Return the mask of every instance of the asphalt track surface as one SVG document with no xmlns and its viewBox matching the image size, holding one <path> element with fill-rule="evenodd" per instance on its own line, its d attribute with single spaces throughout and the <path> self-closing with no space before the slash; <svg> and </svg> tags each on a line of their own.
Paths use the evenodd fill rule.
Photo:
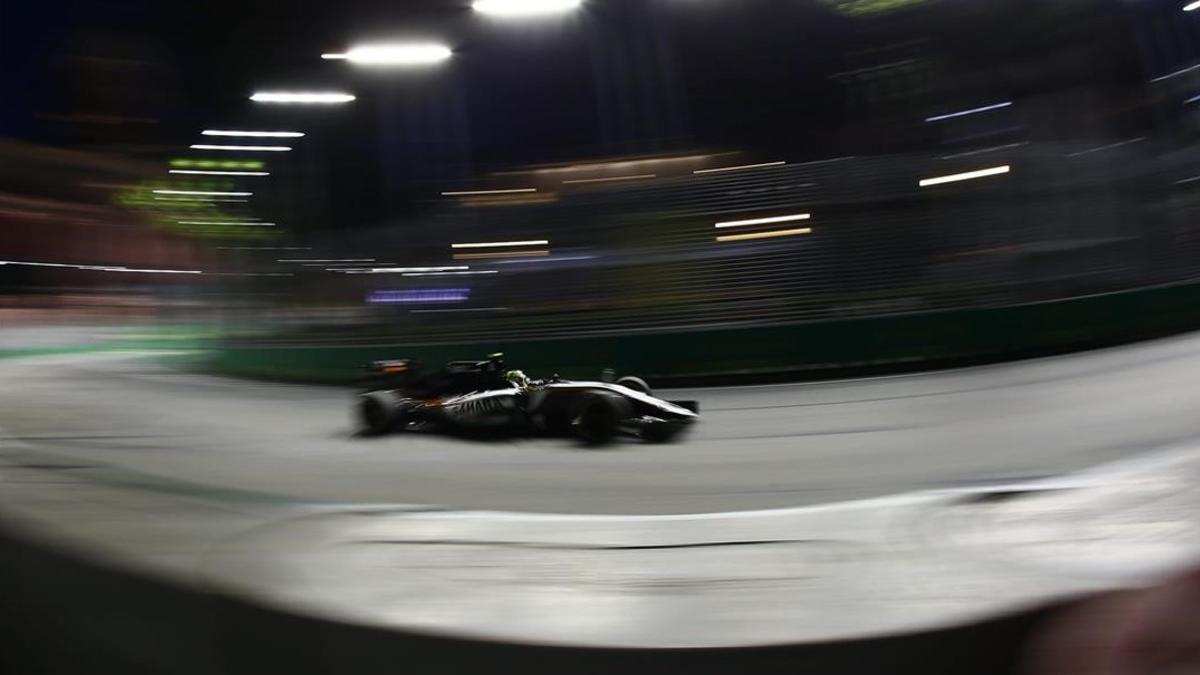
<svg viewBox="0 0 1200 675">
<path fill-rule="evenodd" d="M 230 490 L 276 499 L 337 504 L 430 504 L 472 509 L 557 513 L 634 514 L 707 513 L 810 505 L 945 487 L 964 487 L 1030 480 L 1073 471 L 1200 437 L 1200 335 L 1189 335 L 1131 346 L 1010 364 L 912 375 L 833 382 L 657 392 L 665 397 L 699 399 L 703 421 L 682 443 L 662 446 L 633 442 L 591 451 L 564 439 L 474 441 L 416 434 L 367 439 L 354 436 L 349 409 L 353 393 L 345 389 L 242 381 L 185 372 L 143 355 L 89 354 L 0 361 L 0 428 L 13 440 L 48 457 L 186 482 L 211 491 Z"/>
</svg>

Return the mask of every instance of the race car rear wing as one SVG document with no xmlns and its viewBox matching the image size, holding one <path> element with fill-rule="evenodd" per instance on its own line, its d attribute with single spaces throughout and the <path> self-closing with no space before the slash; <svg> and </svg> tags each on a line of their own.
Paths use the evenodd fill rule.
<svg viewBox="0 0 1200 675">
<path fill-rule="evenodd" d="M 412 359 L 398 359 L 374 361 L 365 365 L 361 385 L 367 390 L 390 389 L 397 389 L 402 388 L 415 377 L 419 369 L 419 363 Z"/>
</svg>

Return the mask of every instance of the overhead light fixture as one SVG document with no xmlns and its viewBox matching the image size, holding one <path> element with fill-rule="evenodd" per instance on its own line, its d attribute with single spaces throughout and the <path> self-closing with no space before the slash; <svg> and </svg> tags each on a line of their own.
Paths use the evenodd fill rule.
<svg viewBox="0 0 1200 675">
<path fill-rule="evenodd" d="M 250 96 L 250 100 L 263 103 L 298 104 L 334 104 L 345 103 L 356 100 L 355 95 L 337 92 L 256 92 Z"/>
<path fill-rule="evenodd" d="M 715 228 L 727 228 L 779 223 L 806 220 L 811 219 L 811 214 L 807 213 L 791 215 L 734 221 L 719 222 L 715 224 Z"/>
<path fill-rule="evenodd" d="M 155 194 L 174 195 L 216 196 L 228 196 L 233 197 L 248 196 L 252 196 L 253 192 L 233 192 L 211 191 L 172 190 L 166 189 L 158 189 L 153 191 Z"/>
<path fill-rule="evenodd" d="M 806 235 L 812 232 L 811 228 L 797 228 L 799 229 L 782 230 L 767 232 L 752 233 L 732 235 L 725 235 L 716 237 L 716 241 L 722 242 L 754 240 L 802 235 Z"/>
<path fill-rule="evenodd" d="M 192 149 L 203 150 L 238 151 L 271 152 L 282 152 L 291 151 L 292 148 L 287 146 L 267 146 L 245 145 L 230 145 L 208 144 L 194 144 L 188 147 Z"/>
<path fill-rule="evenodd" d="M 221 171 L 197 170 L 171 169 L 168 173 L 175 174 L 205 175 L 240 176 L 269 176 L 269 172 L 241 171 Z"/>
<path fill-rule="evenodd" d="M 934 122 L 966 116 L 989 111 L 1008 107 L 1014 104 L 1010 101 L 1000 103 L 936 116 L 925 118 L 925 122 Z"/>
<path fill-rule="evenodd" d="M 328 53 L 320 55 L 322 59 L 333 60 L 346 60 L 354 64 L 377 66 L 393 66 L 425 65 L 445 61 L 453 55 L 451 49 L 444 45 L 433 43 L 414 43 L 408 44 L 399 43 L 395 44 L 379 44 L 358 46 L 344 53 Z"/>
<path fill-rule="evenodd" d="M 1012 168 L 1008 165 L 974 171 L 924 179 L 919 181 L 919 187 L 925 187 L 948 183 L 963 181 L 1009 173 Z"/>
<path fill-rule="evenodd" d="M 445 191 L 440 194 L 443 196 L 464 196 L 487 195 L 527 193 L 537 192 L 537 188 L 520 188 L 518 189 L 479 190 L 463 191 Z"/>
<path fill-rule="evenodd" d="M 774 167 L 778 166 L 787 165 L 786 161 L 770 162 L 751 164 L 696 170 L 692 172 L 695 174 L 703 174 L 727 172 L 760 168 Z"/>
<path fill-rule="evenodd" d="M 523 241 L 492 242 L 478 243 L 460 243 L 452 244 L 452 249 L 496 248 L 494 247 L 515 247 L 545 245 L 549 244 L 549 240 L 527 240 Z"/>
<path fill-rule="evenodd" d="M 577 8 L 582 4 L 582 0 L 475 0 L 472 6 L 474 10 L 485 14 L 515 17 L 566 12 Z"/>
<path fill-rule="evenodd" d="M 251 131 L 229 130 L 205 130 L 200 133 L 206 136 L 243 137 L 293 138 L 305 137 L 305 134 L 300 132 L 280 131 Z"/>
</svg>

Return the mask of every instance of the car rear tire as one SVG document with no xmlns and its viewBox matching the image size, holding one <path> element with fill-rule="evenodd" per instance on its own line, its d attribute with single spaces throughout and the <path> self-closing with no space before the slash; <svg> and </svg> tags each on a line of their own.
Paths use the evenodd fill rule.
<svg viewBox="0 0 1200 675">
<path fill-rule="evenodd" d="M 622 397 L 606 392 L 598 392 L 589 395 L 582 400 L 572 420 L 572 427 L 576 436 L 587 445 L 598 446 L 611 442 L 618 432 L 621 422 L 631 416 L 631 407 Z"/>
<path fill-rule="evenodd" d="M 626 376 L 617 380 L 616 384 L 641 393 L 647 395 L 653 395 L 652 390 L 648 383 L 641 378 L 634 376 Z"/>
<path fill-rule="evenodd" d="M 358 410 L 358 419 L 362 432 L 368 435 L 382 435 L 394 430 L 400 425 L 405 412 L 402 403 L 393 393 L 385 391 L 375 391 L 362 394 L 359 399 Z"/>
</svg>

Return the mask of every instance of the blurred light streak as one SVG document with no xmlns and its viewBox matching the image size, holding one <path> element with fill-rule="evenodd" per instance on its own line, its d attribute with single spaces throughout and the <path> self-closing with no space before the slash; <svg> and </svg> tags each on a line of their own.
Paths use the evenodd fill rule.
<svg viewBox="0 0 1200 675">
<path fill-rule="evenodd" d="M 1181 75 L 1194 70 L 1200 69 L 1200 64 L 1196 64 L 1191 66 L 1187 67 L 1150 80 L 1151 83 L 1155 83 Z"/>
<path fill-rule="evenodd" d="M 974 171 L 924 179 L 919 181 L 919 186 L 924 187 L 969 180 L 991 176 L 1010 173 L 1011 165 L 1005 165 L 996 167 Z"/>
<path fill-rule="evenodd" d="M 129 184 L 100 183 L 98 182 L 81 182 L 79 186 L 89 188 L 115 190 L 136 190 L 140 188 L 140 186 Z"/>
<path fill-rule="evenodd" d="M 694 170 L 693 174 L 702 174 L 726 172 L 760 168 L 772 167 L 786 165 L 787 161 L 780 161 L 723 167 L 706 169 Z"/>
<path fill-rule="evenodd" d="M 251 131 L 229 130 L 203 130 L 201 135 L 212 136 L 251 137 L 290 138 L 299 138 L 306 135 L 301 132 L 279 131 Z"/>
<path fill-rule="evenodd" d="M 0 260 L 0 265 L 8 265 L 55 268 L 65 268 L 90 271 L 137 273 L 189 274 L 203 274 L 202 270 L 156 269 L 130 268 L 118 265 L 92 265 L 44 262 Z"/>
<path fill-rule="evenodd" d="M 500 261 L 496 264 L 522 264 L 539 263 L 556 262 L 569 261 L 588 260 L 597 259 L 596 255 L 585 255 L 581 256 L 570 256 L 546 258 L 535 260 L 510 260 Z"/>
<path fill-rule="evenodd" d="M 323 60 L 345 60 L 362 65 L 420 65 L 437 63 L 449 59 L 452 55 L 452 51 L 444 45 L 432 43 L 414 43 L 410 44 L 379 44 L 354 47 L 345 53 L 328 53 L 320 55 Z"/>
<path fill-rule="evenodd" d="M 168 173 L 175 174 L 204 175 L 244 176 L 269 176 L 269 172 L 235 171 L 221 171 L 199 170 L 171 169 Z"/>
<path fill-rule="evenodd" d="M 422 277 L 429 276 L 433 277 L 442 276 L 484 275 L 491 275 L 500 273 L 496 270 L 481 270 L 477 271 L 458 271 L 436 272 L 411 272 L 402 274 L 405 277 Z"/>
<path fill-rule="evenodd" d="M 1105 145 L 1066 155 L 1068 157 L 1076 157 L 1086 155 L 1135 143 L 1145 140 L 1145 136 Z"/>
<path fill-rule="evenodd" d="M 551 253 L 547 250 L 540 250 L 538 251 L 517 251 L 488 253 L 456 254 L 452 257 L 456 260 L 485 259 L 526 257 L 546 257 Z"/>
<path fill-rule="evenodd" d="M 210 220 L 215 220 L 221 223 L 242 223 L 256 221 L 260 221 L 263 219 L 255 217 L 223 216 L 218 215 L 210 218 Z M 182 224 L 187 221 L 177 221 Z M 199 218 L 204 216 L 195 216 Z"/>
<path fill-rule="evenodd" d="M 327 271 L 348 271 L 353 270 L 360 271 L 368 269 L 360 264 L 347 266 L 346 264 L 339 264 L 342 266 L 334 267 L 328 267 L 326 266 L 332 263 L 297 263 L 302 267 L 320 267 Z M 372 264 L 383 265 L 392 265 L 396 263 L 388 262 L 378 262 Z"/>
<path fill-rule="evenodd" d="M 154 197 L 155 200 L 163 201 L 182 202 L 211 202 L 234 203 L 245 203 L 250 201 L 246 199 L 232 198 L 202 197 Z"/>
<path fill-rule="evenodd" d="M 279 259 L 275 262 L 286 263 L 327 263 L 350 262 L 376 262 L 376 259 Z"/>
<path fill-rule="evenodd" d="M 1185 105 L 1199 101 L 1200 101 L 1200 95 L 1198 95 L 1184 101 L 1184 105 Z"/>
<path fill-rule="evenodd" d="M 483 248 L 506 247 L 517 247 L 526 246 L 549 245 L 549 240 L 525 240 L 523 241 L 489 242 L 477 243 L 458 243 L 450 245 L 454 249 L 466 249 Z"/>
<path fill-rule="evenodd" d="M 1184 6 L 1181 11 L 1188 12 L 1195 11 L 1200 9 L 1200 0 L 1196 0 L 1196 1 Z"/>
<path fill-rule="evenodd" d="M 855 159 L 858 157 L 856 156 L 843 156 L 827 159 L 815 160 L 797 163 L 793 166 L 805 166 L 821 164 L 838 162 Z"/>
<path fill-rule="evenodd" d="M 282 152 L 291 151 L 293 148 L 286 146 L 263 146 L 241 145 L 201 144 L 189 145 L 190 149 L 232 151 L 250 151 L 255 152 L 259 151 L 268 152 Z"/>
<path fill-rule="evenodd" d="M 354 95 L 336 92 L 256 92 L 249 97 L 251 101 L 265 103 L 302 104 L 334 104 L 351 102 L 357 99 Z"/>
<path fill-rule="evenodd" d="M 312 250 L 312 247 L 217 247 L 217 250 L 251 251 L 275 251 L 298 250 Z"/>
<path fill-rule="evenodd" d="M 734 221 L 719 222 L 715 224 L 715 228 L 728 228 L 777 223 L 807 220 L 811 218 L 811 214 L 807 213 L 799 214 Z"/>
<path fill-rule="evenodd" d="M 1021 132 L 1025 130 L 1024 126 L 1019 124 L 1006 127 L 989 129 L 978 133 L 974 133 L 943 139 L 942 143 L 943 145 L 959 143 L 984 138 L 998 136 L 1011 133 Z"/>
<path fill-rule="evenodd" d="M 528 16 L 532 15 L 565 12 L 577 8 L 582 4 L 582 0 L 475 0 L 472 5 L 473 10 L 483 13 L 501 16 Z"/>
<path fill-rule="evenodd" d="M 381 274 L 415 272 L 432 272 L 470 270 L 469 266 L 444 266 L 442 267 L 390 267 L 349 269 L 333 268 L 328 268 L 327 271 L 341 271 L 350 274 Z"/>
<path fill-rule="evenodd" d="M 466 191 L 446 191 L 441 193 L 442 196 L 460 196 L 483 195 L 508 194 L 525 193 L 537 192 L 537 188 L 518 188 L 516 189 L 482 190 Z"/>
<path fill-rule="evenodd" d="M 971 156 L 993 152 L 1001 150 L 1024 146 L 1029 144 L 1028 140 L 1023 142 L 1013 143 L 960 153 L 943 156 L 938 159 L 944 160 Z"/>
<path fill-rule="evenodd" d="M 610 177 L 579 179 L 573 179 L 561 181 L 565 184 L 578 184 L 601 183 L 647 179 L 657 178 L 657 174 L 640 174 L 635 175 Z"/>
<path fill-rule="evenodd" d="M 509 311 L 509 307 L 492 307 L 488 308 L 467 308 L 445 309 L 434 309 L 410 310 L 411 313 L 439 313 L 462 312 L 481 312 L 504 311 Z"/>
<path fill-rule="evenodd" d="M 264 227 L 276 227 L 275 223 L 268 222 L 246 221 L 176 221 L 182 225 L 226 225 L 241 226 Z"/>
<path fill-rule="evenodd" d="M 157 189 L 153 191 L 156 194 L 183 195 L 214 196 L 250 196 L 254 193 L 248 192 L 237 192 L 205 191 L 176 190 L 162 189 Z"/>
<path fill-rule="evenodd" d="M 368 295 L 367 302 L 371 304 L 395 304 L 428 303 L 462 302 L 467 300 L 471 289 L 459 288 L 450 289 L 426 289 L 384 290 L 374 291 Z"/>
<path fill-rule="evenodd" d="M 947 114 L 925 118 L 924 122 L 934 122 L 966 116 L 994 110 L 1008 107 L 1014 104 L 1010 101 L 1000 103 Z"/>
<path fill-rule="evenodd" d="M 811 234 L 812 228 L 799 228 L 795 229 L 733 235 L 725 235 L 716 237 L 716 241 L 721 242 L 740 241 L 764 239 L 791 236 Z"/>
<path fill-rule="evenodd" d="M 467 207 L 489 208 L 494 207 L 509 207 L 536 204 L 554 203 L 558 198 L 555 193 L 546 192 L 546 193 L 515 195 L 491 195 L 463 197 L 459 202 L 460 206 Z"/>
<path fill-rule="evenodd" d="M 815 187 L 820 184 L 807 181 L 806 183 L 801 183 L 777 185 L 772 187 L 745 188 L 734 190 L 725 191 L 723 194 L 727 196 L 735 196 L 751 194 L 760 194 L 768 192 L 776 192 Z"/>
<path fill-rule="evenodd" d="M 170 160 L 170 166 L 178 168 L 228 169 L 262 170 L 265 165 L 263 161 L 259 160 L 222 160 L 179 158 Z"/>
<path fill-rule="evenodd" d="M 206 275 L 214 276 L 265 277 L 291 277 L 296 276 L 292 273 L 214 273 L 210 272 Z"/>
<path fill-rule="evenodd" d="M 1200 181 L 1200 175 L 1199 175 L 1177 181 L 1173 184 L 1184 184 L 1192 182 Z"/>
<path fill-rule="evenodd" d="M 686 155 L 666 157 L 650 157 L 592 162 L 562 166 L 548 166 L 518 171 L 506 171 L 496 172 L 492 175 L 513 175 L 533 173 L 537 174 L 554 173 L 570 173 L 589 172 L 624 169 L 647 164 L 656 164 L 686 162 L 693 162 L 737 153 Z"/>
</svg>

